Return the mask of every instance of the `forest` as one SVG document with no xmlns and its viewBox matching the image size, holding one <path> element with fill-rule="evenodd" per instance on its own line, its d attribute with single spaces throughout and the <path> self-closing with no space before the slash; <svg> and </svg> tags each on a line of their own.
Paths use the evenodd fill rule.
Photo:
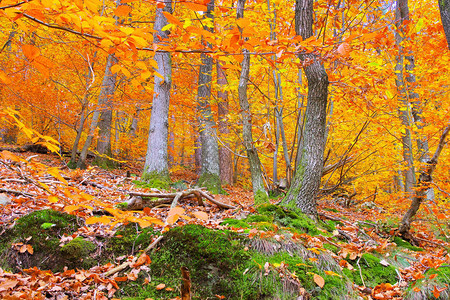
<svg viewBox="0 0 450 300">
<path fill-rule="evenodd" d="M 450 299 L 450 246 L 450 151 L 447 145 L 450 126 L 450 0 L 424 1 L 392 0 L 0 0 L 0 299 L 365 299 Z"/>
</svg>

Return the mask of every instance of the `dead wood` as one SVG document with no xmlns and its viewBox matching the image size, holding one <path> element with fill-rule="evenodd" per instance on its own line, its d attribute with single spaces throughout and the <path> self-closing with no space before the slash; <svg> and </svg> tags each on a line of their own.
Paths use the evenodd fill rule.
<svg viewBox="0 0 450 300">
<path fill-rule="evenodd" d="M 20 195 L 31 198 L 34 197 L 38 196 L 36 195 L 21 191 L 13 190 L 2 188 L 0 188 L 0 192 L 10 193 L 11 194 Z"/>
<path fill-rule="evenodd" d="M 181 299 L 184 300 L 191 300 L 191 284 L 190 273 L 187 267 L 181 267 L 182 278 L 181 293 Z"/>
<path fill-rule="evenodd" d="M 236 207 L 221 202 L 216 200 L 210 195 L 201 189 L 189 189 L 175 193 L 149 193 L 131 192 L 128 193 L 135 198 L 140 197 L 142 200 L 142 207 L 146 207 L 148 202 L 156 202 L 154 201 L 149 201 L 145 198 L 158 198 L 169 199 L 172 201 L 155 204 L 155 206 L 162 204 L 171 203 L 176 205 L 181 199 L 195 197 L 199 203 L 199 205 L 204 205 L 202 198 L 204 198 L 221 208 L 228 209 L 235 209 Z M 133 202 L 132 201 L 128 202 L 129 206 L 131 204 L 138 207 L 134 202 L 140 201 L 138 199 Z M 137 207 L 133 209 L 138 209 Z"/>
</svg>

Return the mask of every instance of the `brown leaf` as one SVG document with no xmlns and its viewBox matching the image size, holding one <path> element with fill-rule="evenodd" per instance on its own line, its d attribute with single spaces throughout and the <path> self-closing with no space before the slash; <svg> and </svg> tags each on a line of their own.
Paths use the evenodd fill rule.
<svg viewBox="0 0 450 300">
<path fill-rule="evenodd" d="M 324 279 L 320 275 L 316 274 L 313 275 L 314 281 L 320 288 L 324 288 L 323 287 L 325 283 Z"/>
<path fill-rule="evenodd" d="M 156 290 L 161 290 L 165 288 L 167 286 L 163 283 L 160 284 L 159 283 L 156 287 Z"/>
</svg>

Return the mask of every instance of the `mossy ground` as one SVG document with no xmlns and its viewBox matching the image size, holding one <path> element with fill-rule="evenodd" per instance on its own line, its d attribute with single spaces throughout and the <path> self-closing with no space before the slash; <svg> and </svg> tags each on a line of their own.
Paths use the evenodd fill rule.
<svg viewBox="0 0 450 300">
<path fill-rule="evenodd" d="M 424 249 L 422 248 L 411 245 L 410 243 L 404 240 L 399 237 L 395 236 L 393 241 L 397 244 L 398 247 L 402 247 L 408 249 L 412 251 L 424 251 Z"/>
<path fill-rule="evenodd" d="M 450 268 L 447 266 L 441 266 L 443 267 L 429 269 L 425 272 L 424 277 L 412 283 L 408 288 L 405 294 L 404 299 L 413 300 L 434 299 L 450 299 L 450 293 L 449 289 L 450 283 Z M 441 290 L 439 297 L 437 298 L 434 296 L 433 291 L 436 289 Z"/>
<path fill-rule="evenodd" d="M 316 263 L 306 258 L 301 254 L 305 251 L 315 258 L 316 254 L 310 252 L 302 247 L 296 248 L 299 252 L 288 252 L 283 250 L 272 254 L 261 252 L 250 246 L 246 248 L 250 241 L 246 238 L 230 231 L 208 229 L 199 225 L 187 225 L 172 229 L 165 236 L 158 250 L 151 254 L 152 262 L 150 266 L 151 270 L 148 275 L 153 279 L 148 285 L 142 285 L 145 276 L 123 287 L 119 296 L 123 299 L 171 299 L 179 295 L 179 289 L 181 276 L 180 267 L 187 267 L 190 271 L 192 285 L 193 299 L 210 299 L 216 295 L 223 296 L 227 299 L 295 299 L 299 294 L 300 287 L 305 288 L 314 299 L 350 299 L 354 296 L 351 287 L 351 283 L 342 275 L 334 276 L 325 274 L 326 269 L 339 272 L 339 267 L 330 257 L 327 262 L 333 262 L 331 267 L 325 262 Z M 325 280 L 325 286 L 321 288 L 313 281 L 314 273 L 322 276 Z M 156 290 L 156 286 L 162 283 L 174 290 Z M 264 266 L 267 262 L 270 264 L 268 275 Z M 259 216 L 255 219 L 262 220 L 267 216 Z M 345 298 L 340 297 L 345 294 Z"/>
<path fill-rule="evenodd" d="M 348 261 L 354 268 L 354 270 L 344 269 L 343 271 L 345 275 L 358 285 L 363 286 L 368 286 L 372 288 L 382 283 L 388 283 L 395 284 L 398 280 L 396 269 L 392 265 L 386 266 L 380 263 L 381 259 L 369 253 L 365 253 L 359 259 L 359 257 L 354 260 L 347 259 Z"/>
<path fill-rule="evenodd" d="M 71 215 L 52 210 L 38 210 L 17 220 L 14 227 L 6 231 L 0 238 L 0 249 L 1 253 L 0 266 L 17 272 L 21 269 L 39 265 L 41 269 L 49 269 L 59 271 L 66 265 L 71 267 L 71 261 L 61 255 L 59 246 L 60 238 L 64 235 L 69 235 L 78 229 L 78 223 L 76 217 Z M 22 243 L 31 245 L 35 254 L 21 253 L 11 248 L 12 243 Z"/>
<path fill-rule="evenodd" d="M 153 228 L 149 227 L 145 228 L 141 228 L 138 224 L 134 223 L 130 223 L 117 230 L 114 236 L 109 240 L 105 244 L 105 249 L 108 256 L 129 255 L 135 254 L 140 250 L 144 249 L 150 244 L 155 233 L 154 232 Z"/>
</svg>

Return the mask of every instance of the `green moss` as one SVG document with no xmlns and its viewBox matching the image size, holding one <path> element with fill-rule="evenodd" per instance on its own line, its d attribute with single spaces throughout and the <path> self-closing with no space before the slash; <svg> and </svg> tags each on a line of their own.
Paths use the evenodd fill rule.
<svg viewBox="0 0 450 300">
<path fill-rule="evenodd" d="M 397 236 L 395 236 L 393 241 L 398 245 L 396 246 L 402 247 L 408 249 L 412 251 L 426 251 L 422 248 L 418 247 L 412 245 L 408 242 Z"/>
<path fill-rule="evenodd" d="M 22 268 L 27 268 L 37 266 L 43 269 L 50 269 L 54 271 L 61 271 L 68 261 L 61 255 L 59 244 L 61 236 L 71 234 L 78 229 L 77 218 L 74 216 L 52 210 L 39 210 L 31 213 L 17 220 L 14 227 L 0 236 L 0 266 L 17 272 Z M 34 252 L 33 256 L 26 253 L 19 253 L 11 248 L 12 243 L 22 243 L 32 245 Z M 17 263 L 19 261 L 23 264 L 18 268 Z"/>
<path fill-rule="evenodd" d="M 77 162 L 76 161 L 72 161 L 72 160 L 67 163 L 68 168 L 72 169 L 76 169 L 77 165 Z"/>
<path fill-rule="evenodd" d="M 67 266 L 70 268 L 78 267 L 79 268 L 88 269 L 95 265 L 96 261 L 88 256 L 88 255 L 96 249 L 96 246 L 90 241 L 84 239 L 80 237 L 77 237 L 62 247 L 60 250 L 62 254 L 67 260 L 71 262 L 71 264 Z"/>
<path fill-rule="evenodd" d="M 340 249 L 340 248 L 335 246 L 331 244 L 323 244 L 323 248 L 328 250 L 334 253 L 338 253 Z"/>
<path fill-rule="evenodd" d="M 106 243 L 105 247 L 107 252 L 111 255 L 115 256 L 126 255 L 130 255 L 136 253 L 137 251 L 145 249 L 151 242 L 152 238 L 155 234 L 153 228 L 149 227 L 145 228 L 141 228 L 138 224 L 134 223 L 130 223 L 117 230 L 114 236 Z"/>
<path fill-rule="evenodd" d="M 344 274 L 354 282 L 360 286 L 364 285 L 361 279 L 361 274 L 364 281 L 365 285 L 373 288 L 374 287 L 382 283 L 389 283 L 393 284 L 397 282 L 397 272 L 393 266 L 383 266 L 380 262 L 381 260 L 377 257 L 368 253 L 364 253 L 361 257 L 354 260 L 348 260 L 355 270 L 344 269 Z M 359 259 L 359 265 L 357 264 Z"/>
<path fill-rule="evenodd" d="M 138 187 L 147 188 L 153 188 L 162 189 L 166 190 L 170 188 L 171 180 L 168 172 L 166 173 L 151 172 L 149 173 L 144 171 L 144 172 L 141 178 L 142 181 L 133 181 Z"/>
<path fill-rule="evenodd" d="M 426 271 L 423 278 L 411 283 L 405 293 L 404 299 L 418 300 L 425 299 L 450 299 L 450 292 L 448 287 L 450 284 L 450 268 L 447 266 L 442 266 L 438 268 L 433 268 Z M 434 297 L 433 292 L 435 288 L 443 290 L 440 294 L 439 298 Z M 417 287 L 420 291 L 413 291 Z"/>
<path fill-rule="evenodd" d="M 124 210 L 125 209 L 128 207 L 128 203 L 126 202 L 121 202 L 123 203 L 119 203 L 115 205 L 116 207 L 116 208 Z"/>
<path fill-rule="evenodd" d="M 265 215 L 261 215 L 258 214 L 254 215 L 250 215 L 244 220 L 249 223 L 256 222 L 273 222 L 273 218 L 269 216 Z"/>
<path fill-rule="evenodd" d="M 275 205 L 271 204 L 265 204 L 258 206 L 257 210 L 260 214 L 265 215 L 271 217 L 274 221 L 279 223 L 282 227 L 289 227 L 297 230 L 303 232 L 305 232 L 311 235 L 315 235 L 319 234 L 316 223 L 308 217 L 302 213 L 299 209 L 290 209 Z"/>
<path fill-rule="evenodd" d="M 269 198 L 265 190 L 258 190 L 254 195 L 254 201 L 255 205 L 261 205 L 259 204 L 269 203 Z"/>
<path fill-rule="evenodd" d="M 111 159 L 109 159 L 106 157 L 100 157 L 98 156 L 94 159 L 93 164 L 103 169 L 108 170 L 112 170 L 117 168 L 118 164 L 117 162 Z M 110 156 L 112 155 L 110 154 L 109 154 Z"/>
<path fill-rule="evenodd" d="M 206 172 L 206 173 L 201 174 L 201 176 L 199 177 L 197 185 L 201 187 L 206 187 L 210 193 L 214 194 L 219 194 L 223 192 L 221 186 L 221 181 L 219 176 L 218 175 Z"/>
<path fill-rule="evenodd" d="M 249 228 L 250 226 L 248 223 L 243 220 L 233 219 L 226 219 L 220 224 L 223 225 L 227 225 L 234 228 Z"/>
<path fill-rule="evenodd" d="M 171 184 L 170 185 L 171 188 L 178 190 L 186 190 L 188 187 L 188 182 L 187 182 L 183 180 L 180 180 Z"/>
</svg>

